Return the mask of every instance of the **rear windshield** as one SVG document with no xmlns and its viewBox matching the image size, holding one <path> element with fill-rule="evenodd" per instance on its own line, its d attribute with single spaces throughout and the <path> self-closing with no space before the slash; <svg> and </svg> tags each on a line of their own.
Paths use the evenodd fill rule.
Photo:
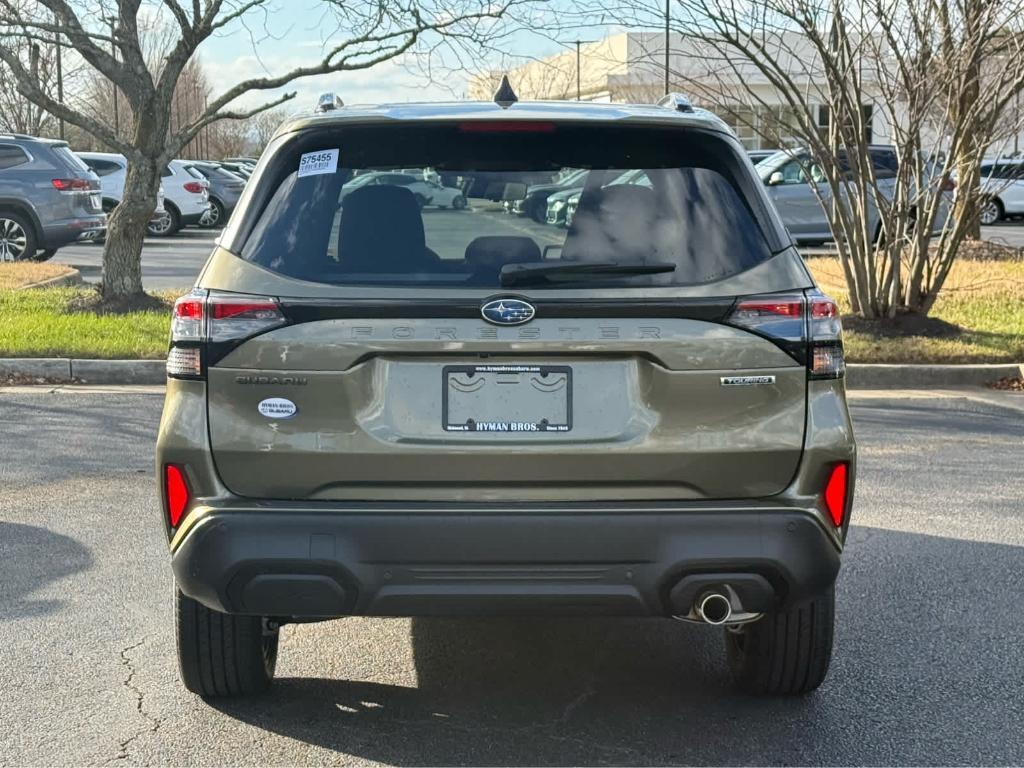
<svg viewBox="0 0 1024 768">
<path fill-rule="evenodd" d="M 83 160 L 73 153 L 67 145 L 56 145 L 53 149 L 54 154 L 58 156 L 70 169 L 82 172 L 87 172 L 91 169 Z"/>
<path fill-rule="evenodd" d="M 715 134 L 655 128 L 538 123 L 417 124 L 362 126 L 299 134 L 276 151 L 227 246 L 244 258 L 284 276 L 323 283 L 349 285 L 505 287 L 527 283 L 536 288 L 585 285 L 635 287 L 703 284 L 726 278 L 766 261 L 781 245 L 774 224 L 739 151 Z"/>
</svg>

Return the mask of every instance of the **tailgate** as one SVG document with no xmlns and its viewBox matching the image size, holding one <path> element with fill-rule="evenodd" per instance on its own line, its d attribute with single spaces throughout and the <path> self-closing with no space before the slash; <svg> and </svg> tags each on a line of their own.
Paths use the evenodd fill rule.
<svg viewBox="0 0 1024 768">
<path fill-rule="evenodd" d="M 479 320 L 425 319 L 392 320 L 328 319 L 283 327 L 245 342 L 208 371 L 210 437 L 217 467 L 225 484 L 238 495 L 270 499 L 519 500 L 721 499 L 769 496 L 785 489 L 802 458 L 807 370 L 768 340 L 740 329 L 698 319 L 540 319 L 523 328 L 494 328 Z"/>
</svg>

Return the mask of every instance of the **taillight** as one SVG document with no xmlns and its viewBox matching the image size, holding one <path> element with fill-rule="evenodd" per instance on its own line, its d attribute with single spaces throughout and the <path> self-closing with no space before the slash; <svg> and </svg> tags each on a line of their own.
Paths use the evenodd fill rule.
<svg viewBox="0 0 1024 768">
<path fill-rule="evenodd" d="M 186 182 L 183 186 L 186 191 L 192 193 L 201 193 L 204 188 L 202 183 L 198 181 L 189 181 L 191 182 Z"/>
<path fill-rule="evenodd" d="M 838 378 L 845 374 L 845 363 L 842 342 L 842 326 L 837 305 L 831 298 L 817 293 L 813 293 L 808 296 L 809 310 L 809 352 L 808 367 L 811 378 L 819 379 Z"/>
<path fill-rule="evenodd" d="M 52 185 L 58 190 L 62 192 L 68 192 L 89 191 L 91 188 L 90 182 L 85 179 L 58 179 L 52 179 Z"/>
<path fill-rule="evenodd" d="M 202 378 L 205 365 L 215 361 L 240 342 L 271 329 L 281 326 L 287 322 L 276 301 L 267 297 L 226 294 L 196 290 L 176 300 L 172 311 L 171 342 L 167 360 L 167 374 L 179 378 Z"/>
<path fill-rule="evenodd" d="M 845 368 L 841 336 L 841 323 L 836 302 L 814 290 L 805 294 L 776 294 L 744 298 L 737 302 L 727 320 L 729 324 L 750 330 L 771 340 L 800 362 L 806 364 L 810 378 L 837 378 L 843 375 Z"/>
<path fill-rule="evenodd" d="M 825 506 L 831 520 L 837 528 L 842 526 L 845 519 L 847 508 L 849 476 L 848 462 L 836 463 L 832 468 L 824 489 L 823 497 Z"/>
<path fill-rule="evenodd" d="M 173 464 L 166 464 L 164 470 L 164 480 L 165 502 L 170 527 L 174 528 L 178 526 L 188 506 L 190 499 L 190 494 L 187 482 L 181 468 Z"/>
</svg>

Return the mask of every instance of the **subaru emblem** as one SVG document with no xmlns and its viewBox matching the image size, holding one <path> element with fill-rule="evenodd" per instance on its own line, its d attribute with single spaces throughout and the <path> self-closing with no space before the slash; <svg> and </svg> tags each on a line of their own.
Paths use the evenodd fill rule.
<svg viewBox="0 0 1024 768">
<path fill-rule="evenodd" d="M 482 305 L 481 310 L 482 317 L 488 322 L 499 325 L 516 325 L 525 323 L 531 320 L 535 314 L 535 308 L 528 302 L 513 298 L 502 298 L 489 301 Z"/>
</svg>

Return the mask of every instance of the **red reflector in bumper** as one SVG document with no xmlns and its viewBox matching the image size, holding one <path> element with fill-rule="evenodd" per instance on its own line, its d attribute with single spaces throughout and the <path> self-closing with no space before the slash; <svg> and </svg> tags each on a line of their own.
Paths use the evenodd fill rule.
<svg viewBox="0 0 1024 768">
<path fill-rule="evenodd" d="M 183 516 L 190 498 L 188 487 L 181 468 L 169 463 L 165 468 L 165 483 L 166 505 L 170 526 L 177 527 Z"/>
<path fill-rule="evenodd" d="M 825 505 L 832 521 L 836 527 L 842 526 L 846 512 L 848 485 L 848 463 L 839 463 L 832 468 L 831 473 L 825 487 L 824 496 Z"/>
</svg>

